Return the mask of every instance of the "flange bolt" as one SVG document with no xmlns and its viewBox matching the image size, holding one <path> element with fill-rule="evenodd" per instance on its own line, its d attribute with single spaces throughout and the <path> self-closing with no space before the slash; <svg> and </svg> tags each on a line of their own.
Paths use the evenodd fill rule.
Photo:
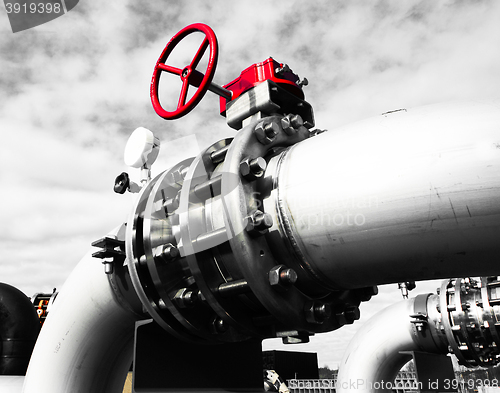
<svg viewBox="0 0 500 393">
<path fill-rule="evenodd" d="M 289 268 L 284 268 L 280 273 L 280 281 L 285 284 L 293 284 L 296 282 L 298 277 L 296 272 L 293 269 Z"/>
<path fill-rule="evenodd" d="M 210 324 L 209 329 L 213 335 L 214 334 L 225 333 L 229 328 L 229 326 L 224 320 L 217 317 L 215 318 L 214 318 Z"/>
<path fill-rule="evenodd" d="M 180 255 L 180 253 L 179 249 L 170 243 L 163 246 L 160 246 L 155 249 L 153 255 L 156 258 L 162 258 L 167 261 L 168 261 L 172 260 L 176 258 Z"/>
<path fill-rule="evenodd" d="M 198 293 L 186 288 L 183 288 L 178 290 L 174 297 L 174 300 L 178 306 L 178 307 L 183 308 L 187 308 L 193 306 L 198 300 Z"/>
<path fill-rule="evenodd" d="M 268 274 L 269 282 L 272 287 L 277 290 L 282 291 L 287 290 L 287 288 L 296 283 L 298 277 L 296 272 L 292 269 L 288 268 L 284 265 L 277 265 L 270 270 Z"/>
<path fill-rule="evenodd" d="M 344 312 L 344 316 L 347 324 L 351 324 L 355 322 L 354 321 L 359 319 L 360 317 L 360 311 L 358 307 L 353 307 L 347 307 L 345 311 Z"/>
<path fill-rule="evenodd" d="M 287 114 L 289 115 L 287 115 L 281 119 L 281 125 L 285 133 L 290 136 L 294 134 L 298 131 L 298 129 L 304 125 L 304 121 L 300 115 Z"/>
<path fill-rule="evenodd" d="M 308 302 L 305 307 L 305 314 L 307 322 L 317 324 L 321 324 L 332 316 L 331 305 L 321 302 L 316 302 Z"/>
<path fill-rule="evenodd" d="M 280 126 L 274 121 L 269 122 L 263 121 L 255 126 L 254 132 L 257 139 L 260 143 L 266 145 L 272 143 L 280 131 Z"/>
<path fill-rule="evenodd" d="M 265 159 L 261 157 L 259 157 L 252 159 L 250 157 L 246 157 L 240 164 L 240 172 L 243 177 L 248 180 L 254 180 L 262 176 L 267 166 Z"/>
<path fill-rule="evenodd" d="M 245 228 L 248 233 L 255 236 L 265 234 L 268 230 L 273 225 L 273 221 L 272 217 L 269 213 L 265 213 L 259 210 L 256 210 L 246 217 L 246 224 Z"/>
</svg>

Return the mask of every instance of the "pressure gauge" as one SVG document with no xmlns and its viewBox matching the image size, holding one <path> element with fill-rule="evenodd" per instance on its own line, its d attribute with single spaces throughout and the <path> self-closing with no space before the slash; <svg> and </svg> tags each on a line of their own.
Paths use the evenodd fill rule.
<svg viewBox="0 0 500 393">
<path fill-rule="evenodd" d="M 133 132 L 129 138 L 124 151 L 124 161 L 127 166 L 138 168 L 144 167 L 145 168 L 150 168 L 155 161 L 158 155 L 160 146 L 160 140 L 149 130 L 143 127 L 139 127 L 133 131 Z"/>
</svg>

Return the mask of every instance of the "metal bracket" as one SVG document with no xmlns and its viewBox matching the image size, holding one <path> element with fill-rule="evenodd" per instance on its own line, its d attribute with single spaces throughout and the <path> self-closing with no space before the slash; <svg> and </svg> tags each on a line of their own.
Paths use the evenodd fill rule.
<svg viewBox="0 0 500 393">
<path fill-rule="evenodd" d="M 266 81 L 249 90 L 234 100 L 227 104 L 226 111 L 227 124 L 231 127 L 238 130 L 242 128 L 242 124 L 243 120 L 259 112 L 269 115 L 274 114 L 278 114 L 285 115 L 291 113 L 300 115 L 304 122 L 304 126 L 308 129 L 314 127 L 314 118 L 312 106 L 307 102 L 294 95 L 270 80 Z"/>
</svg>

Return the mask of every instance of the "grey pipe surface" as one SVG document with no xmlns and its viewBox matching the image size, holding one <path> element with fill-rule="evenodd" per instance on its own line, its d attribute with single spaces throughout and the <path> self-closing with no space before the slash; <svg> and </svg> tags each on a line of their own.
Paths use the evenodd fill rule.
<svg viewBox="0 0 500 393">
<path fill-rule="evenodd" d="M 122 306 L 111 287 L 102 264 L 89 253 L 81 261 L 68 278 L 58 296 L 44 324 L 32 355 L 25 381 L 23 393 L 115 393 L 122 392 L 125 379 L 132 361 L 134 327 L 137 316 Z"/>
<path fill-rule="evenodd" d="M 391 305 L 379 312 L 361 327 L 350 342 L 340 364 L 336 387 L 338 393 L 353 391 L 362 393 L 377 392 L 390 392 L 395 376 L 402 366 L 411 359 L 411 355 L 399 353 L 403 351 L 416 351 L 421 350 L 411 324 L 409 316 L 413 313 L 414 298 Z"/>
<path fill-rule="evenodd" d="M 313 274 L 328 287 L 348 289 L 389 283 L 472 275 L 493 275 L 498 273 L 496 263 L 500 256 L 500 142 L 500 100 L 432 105 L 389 113 L 320 134 L 296 145 L 283 154 L 277 182 L 282 221 L 290 223 L 289 233 L 297 252 Z"/>
</svg>

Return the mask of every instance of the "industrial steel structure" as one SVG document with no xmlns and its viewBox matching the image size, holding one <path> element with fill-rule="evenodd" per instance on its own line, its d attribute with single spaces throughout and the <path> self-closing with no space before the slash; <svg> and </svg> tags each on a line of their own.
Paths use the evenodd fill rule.
<svg viewBox="0 0 500 393">
<path fill-rule="evenodd" d="M 54 300 L 31 355 L 26 376 L 0 378 L 0 389 L 15 392 L 120 392 L 133 359 L 135 370 L 134 382 L 136 391 L 227 389 L 263 389 L 259 358 L 261 340 L 280 336 L 285 343 L 307 342 L 312 335 L 338 329 L 359 319 L 359 305 L 377 294 L 377 285 L 445 278 L 439 294 L 422 295 L 390 307 L 365 324 L 350 345 L 340 368 L 338 391 L 350 390 L 369 391 L 384 389 L 375 382 L 391 381 L 407 359 L 425 354 L 455 354 L 463 364 L 489 366 L 498 363 L 500 342 L 498 327 L 500 288 L 496 263 L 500 253 L 500 100 L 435 105 L 396 111 L 327 132 L 315 128 L 313 110 L 302 92 L 305 84 L 287 65 L 270 58 L 246 68 L 238 78 L 220 87 L 212 82 L 218 58 L 217 40 L 210 27 L 197 23 L 181 30 L 168 43 L 155 66 L 150 89 L 155 112 L 166 119 L 178 119 L 192 110 L 208 90 L 220 95 L 220 111 L 237 135 L 215 142 L 195 157 L 187 158 L 151 179 L 150 169 L 160 151 L 159 137 L 141 127 L 132 134 L 124 154 L 127 165 L 141 169 L 141 180 L 134 182 L 126 172 L 118 176 L 114 190 L 119 193 L 138 192 L 136 202 L 126 223 L 117 223 L 117 229 L 92 244 L 98 249 L 83 258 Z M 167 62 L 186 36 L 202 33 L 203 40 L 190 62 L 180 67 Z M 160 98 L 160 80 L 167 74 L 181 79 L 181 93 L 173 110 L 166 109 Z M 234 380 L 216 372 L 226 369 L 236 370 Z M 197 70 L 205 57 L 209 57 L 204 72 Z M 156 367 L 164 372 L 156 377 L 150 371 Z M 182 370 L 189 362 L 191 379 Z M 245 364 L 234 365 L 234 356 L 238 356 Z M 353 387 L 352 380 L 366 381 Z"/>
</svg>

